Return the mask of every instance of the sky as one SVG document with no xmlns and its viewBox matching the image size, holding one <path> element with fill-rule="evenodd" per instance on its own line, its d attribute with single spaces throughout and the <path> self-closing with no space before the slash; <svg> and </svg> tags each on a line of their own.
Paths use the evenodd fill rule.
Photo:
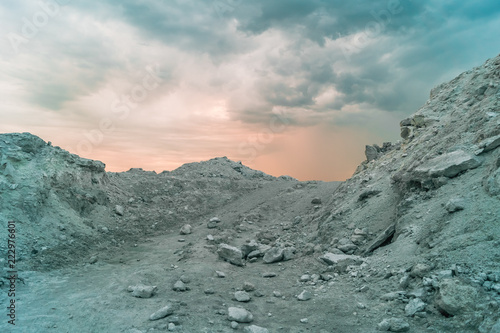
<svg viewBox="0 0 500 333">
<path fill-rule="evenodd" d="M 364 145 L 399 140 L 399 121 L 409 116 L 425 103 L 432 88 L 500 53 L 500 5 L 499 1 L 401 0 L 342 1 L 332 0 L 104 0 L 97 2 L 74 0 L 27 0 L 0 4 L 0 133 L 30 132 L 55 145 L 84 157 L 104 161 L 107 171 L 125 171 L 133 167 L 157 171 L 172 170 L 183 164 L 224 156 L 275 176 L 288 175 L 303 180 L 346 180 L 364 159 Z"/>
</svg>

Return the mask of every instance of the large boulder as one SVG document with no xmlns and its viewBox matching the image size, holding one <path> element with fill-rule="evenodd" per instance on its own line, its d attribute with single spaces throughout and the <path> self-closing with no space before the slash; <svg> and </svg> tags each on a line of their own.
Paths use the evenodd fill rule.
<svg viewBox="0 0 500 333">
<path fill-rule="evenodd" d="M 476 168 L 481 165 L 481 161 L 475 156 L 462 150 L 458 150 L 453 152 L 441 155 L 431 159 L 415 169 L 414 174 L 419 178 L 429 178 L 427 177 L 435 178 L 443 176 L 446 177 L 451 178 L 456 176 L 462 172 L 471 169 Z"/>
<path fill-rule="evenodd" d="M 456 279 L 445 279 L 440 283 L 436 301 L 437 308 L 443 313 L 454 316 L 466 312 L 470 312 L 474 310 L 477 299 L 478 293 L 475 287 L 467 285 Z"/>
<path fill-rule="evenodd" d="M 238 266 L 242 266 L 244 265 L 243 254 L 240 249 L 237 248 L 223 243 L 221 243 L 217 251 L 219 257 L 226 261 L 227 261 L 234 265 Z"/>
</svg>

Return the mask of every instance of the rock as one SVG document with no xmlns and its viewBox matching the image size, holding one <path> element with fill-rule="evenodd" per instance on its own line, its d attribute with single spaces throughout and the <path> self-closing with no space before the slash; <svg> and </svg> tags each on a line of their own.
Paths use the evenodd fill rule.
<svg viewBox="0 0 500 333">
<path fill-rule="evenodd" d="M 377 325 L 378 330 L 382 331 L 399 332 L 405 332 L 409 331 L 410 327 L 408 323 L 407 322 L 400 318 L 387 318 L 389 319 L 385 319 Z"/>
<path fill-rule="evenodd" d="M 225 278 L 226 276 L 226 274 L 224 272 L 220 271 L 215 271 L 215 272 L 217 276 L 217 277 L 221 278 Z"/>
<path fill-rule="evenodd" d="M 269 330 L 265 328 L 254 325 L 249 326 L 245 327 L 243 331 L 246 333 L 269 333 Z"/>
<path fill-rule="evenodd" d="M 243 291 L 237 291 L 236 293 L 235 291 L 234 298 L 239 302 L 249 302 L 251 299 L 250 295 L 247 292 Z"/>
<path fill-rule="evenodd" d="M 188 290 L 188 288 L 185 284 L 185 283 L 179 280 L 174 285 L 172 289 L 175 291 L 179 292 L 183 292 Z"/>
<path fill-rule="evenodd" d="M 310 291 L 304 290 L 297 296 L 297 299 L 300 301 L 307 301 L 311 299 L 312 297 L 312 295 Z"/>
<path fill-rule="evenodd" d="M 261 275 L 265 278 L 272 278 L 277 276 L 277 273 L 273 272 L 266 272 Z"/>
<path fill-rule="evenodd" d="M 412 124 L 412 120 L 411 118 L 407 118 L 400 121 L 400 127 L 409 126 L 413 125 Z"/>
<path fill-rule="evenodd" d="M 414 313 L 420 312 L 425 310 L 425 308 L 426 304 L 420 299 L 418 298 L 411 299 L 405 308 L 405 312 L 406 316 L 412 316 L 416 314 Z"/>
<path fill-rule="evenodd" d="M 302 217 L 300 216 L 296 216 L 294 219 L 293 224 L 296 225 L 300 224 L 302 221 Z"/>
<path fill-rule="evenodd" d="M 347 254 L 352 254 L 358 248 L 357 245 L 356 245 L 349 240 L 349 243 L 340 245 L 337 246 L 338 249 Z"/>
<path fill-rule="evenodd" d="M 401 298 L 405 295 L 406 295 L 406 292 L 402 291 L 398 291 L 394 292 L 390 292 L 385 294 L 380 297 L 381 299 L 387 301 L 392 301 Z"/>
<path fill-rule="evenodd" d="M 449 213 L 453 213 L 465 209 L 465 200 L 460 198 L 452 198 L 446 203 L 445 208 L 448 212 Z"/>
<path fill-rule="evenodd" d="M 250 252 L 247 256 L 248 259 L 257 258 L 263 256 L 263 254 L 260 250 L 257 250 Z"/>
<path fill-rule="evenodd" d="M 218 226 L 216 222 L 208 222 L 207 224 L 207 228 L 210 229 L 214 229 L 218 227 L 216 226 Z"/>
<path fill-rule="evenodd" d="M 311 276 L 309 274 L 305 274 L 300 277 L 300 282 L 307 282 L 311 280 Z"/>
<path fill-rule="evenodd" d="M 243 253 L 243 257 L 245 257 L 245 258 L 251 253 L 254 251 L 258 251 L 259 249 L 259 245 L 256 240 L 250 240 L 245 244 L 241 246 L 241 252 Z"/>
<path fill-rule="evenodd" d="M 220 223 L 221 221 L 221 219 L 217 217 L 212 217 L 209 221 L 209 222 Z"/>
<path fill-rule="evenodd" d="M 320 257 L 319 258 L 321 261 L 330 266 L 335 266 L 335 269 L 340 272 L 345 272 L 348 266 L 353 265 L 361 265 L 363 262 L 362 258 L 358 256 L 353 255 L 339 254 L 327 253 Z"/>
<path fill-rule="evenodd" d="M 228 320 L 233 321 L 240 323 L 249 323 L 253 321 L 253 314 L 248 311 L 242 308 L 236 307 L 229 307 L 228 310 Z"/>
<path fill-rule="evenodd" d="M 233 321 L 231 323 L 231 328 L 235 330 L 239 327 L 239 324 L 237 322 Z"/>
<path fill-rule="evenodd" d="M 372 252 L 383 244 L 390 239 L 394 235 L 395 231 L 395 224 L 392 224 L 388 227 L 377 236 L 366 249 L 363 253 L 365 255 Z"/>
<path fill-rule="evenodd" d="M 381 193 L 381 191 L 379 190 L 367 190 L 365 191 L 359 195 L 358 200 L 360 202 L 364 201 L 368 199 Z"/>
<path fill-rule="evenodd" d="M 206 295 L 210 295 L 215 294 L 215 291 L 214 290 L 209 288 L 209 289 L 204 290 L 204 292 Z"/>
<path fill-rule="evenodd" d="M 269 264 L 271 263 L 275 263 L 283 260 L 284 251 L 283 248 L 278 247 L 274 247 L 272 248 L 266 252 L 263 259 L 265 263 Z"/>
<path fill-rule="evenodd" d="M 500 147 L 500 135 L 499 135 L 492 137 L 485 140 L 478 146 L 483 149 L 482 151 L 483 153 L 491 151 L 499 147 Z"/>
<path fill-rule="evenodd" d="M 441 281 L 435 303 L 438 309 L 443 313 L 450 315 L 456 315 L 474 310 L 478 294 L 477 290 L 473 287 L 465 284 L 458 280 L 454 279 L 446 279 Z"/>
<path fill-rule="evenodd" d="M 300 319 L 300 322 L 304 324 L 308 323 L 308 318 L 304 318 Z"/>
<path fill-rule="evenodd" d="M 365 155 L 368 162 L 377 159 L 379 154 L 377 150 L 374 146 L 368 145 L 366 145 L 365 148 Z"/>
<path fill-rule="evenodd" d="M 283 261 L 287 261 L 291 260 L 295 258 L 295 254 L 296 250 L 294 247 L 286 247 L 283 251 Z"/>
<path fill-rule="evenodd" d="M 481 161 L 473 155 L 462 150 L 459 150 L 438 156 L 426 162 L 422 165 L 415 169 L 414 174 L 419 178 L 426 178 L 428 177 L 435 178 L 443 176 L 450 178 L 457 176 L 458 174 L 467 170 L 476 168 L 481 165 Z"/>
<path fill-rule="evenodd" d="M 409 139 L 411 137 L 412 133 L 412 129 L 409 127 L 408 127 L 404 126 L 406 127 L 401 127 L 400 134 L 401 138 L 403 138 L 405 140 Z"/>
<path fill-rule="evenodd" d="M 243 290 L 247 292 L 250 292 L 255 290 L 256 288 L 254 284 L 247 282 L 245 282 L 243 286 Z"/>
<path fill-rule="evenodd" d="M 222 243 L 221 243 L 217 251 L 219 257 L 226 261 L 227 261 L 234 265 L 239 266 L 244 266 L 243 255 L 241 251 L 241 250 L 235 247 Z"/>
<path fill-rule="evenodd" d="M 422 115 L 415 115 L 411 120 L 411 125 L 418 128 L 423 127 L 425 127 L 425 117 Z"/>
<path fill-rule="evenodd" d="M 322 200 L 319 198 L 313 198 L 311 202 L 311 204 L 313 204 L 317 205 L 322 204 Z"/>
<path fill-rule="evenodd" d="M 123 216 L 124 214 L 124 207 L 120 205 L 116 205 L 115 208 L 115 213 L 120 216 Z"/>
<path fill-rule="evenodd" d="M 192 226 L 188 224 L 185 225 L 181 228 L 180 233 L 182 235 L 187 235 L 192 233 Z"/>
<path fill-rule="evenodd" d="M 134 286 L 129 286 L 127 290 L 132 293 L 132 296 L 140 298 L 151 298 L 157 291 L 157 287 L 155 286 L 150 286 L 140 285 L 141 284 Z"/>
<path fill-rule="evenodd" d="M 176 325 L 173 323 L 169 323 L 167 327 L 167 330 L 170 331 L 175 331 L 176 329 Z"/>
<path fill-rule="evenodd" d="M 413 277 L 418 277 L 423 278 L 426 274 L 430 272 L 431 268 L 429 265 L 421 263 L 420 263 L 413 266 L 410 272 L 410 276 Z"/>
<path fill-rule="evenodd" d="M 171 304 L 169 304 L 152 314 L 149 319 L 152 321 L 161 319 L 166 317 L 174 313 L 175 309 L 175 307 Z"/>
</svg>

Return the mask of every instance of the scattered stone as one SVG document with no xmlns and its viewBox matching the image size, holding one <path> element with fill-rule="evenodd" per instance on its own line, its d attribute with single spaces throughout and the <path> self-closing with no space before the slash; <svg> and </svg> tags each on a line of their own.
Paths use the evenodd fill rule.
<svg viewBox="0 0 500 333">
<path fill-rule="evenodd" d="M 157 290 L 157 286 L 147 286 L 139 284 L 139 285 L 134 286 L 130 286 L 126 289 L 133 294 L 132 295 L 132 296 L 140 298 L 150 298 L 156 294 Z"/>
<path fill-rule="evenodd" d="M 409 331 L 410 327 L 408 323 L 402 319 L 400 318 L 388 318 L 379 323 L 377 328 L 381 331 L 400 332 L 405 332 Z"/>
<path fill-rule="evenodd" d="M 239 326 L 238 322 L 234 321 L 232 321 L 231 324 L 231 328 L 236 330 L 236 328 L 237 330 Z"/>
<path fill-rule="evenodd" d="M 120 216 L 123 216 L 124 214 L 124 207 L 120 205 L 116 205 L 115 208 L 115 213 Z"/>
<path fill-rule="evenodd" d="M 295 258 L 296 249 L 293 247 L 288 247 L 283 250 L 283 261 L 287 261 L 291 260 Z"/>
<path fill-rule="evenodd" d="M 481 161 L 476 157 L 462 150 L 458 150 L 450 153 L 440 155 L 426 162 L 421 166 L 415 169 L 415 175 L 421 178 L 431 177 L 434 178 L 444 176 L 450 178 L 457 176 L 460 173 L 467 170 L 476 168 L 481 165 Z"/>
<path fill-rule="evenodd" d="M 251 299 L 250 295 L 247 292 L 243 291 L 236 291 L 234 295 L 234 298 L 239 302 L 249 302 Z"/>
<path fill-rule="evenodd" d="M 265 278 L 272 278 L 277 276 L 277 273 L 273 272 L 266 272 L 261 275 Z"/>
<path fill-rule="evenodd" d="M 405 127 L 401 127 L 400 135 L 401 137 L 402 138 L 406 140 L 412 135 L 412 129 L 410 127 L 404 126 Z"/>
<path fill-rule="evenodd" d="M 225 278 L 226 276 L 226 274 L 224 272 L 220 271 L 215 271 L 215 272 L 217 276 L 217 277 L 221 278 Z"/>
<path fill-rule="evenodd" d="M 320 260 L 330 266 L 335 266 L 335 269 L 340 272 L 345 272 L 348 266 L 353 265 L 361 265 L 363 261 L 361 257 L 357 256 L 344 254 L 339 254 L 327 253 L 320 257 L 319 258 Z"/>
<path fill-rule="evenodd" d="M 277 291 L 273 291 L 273 296 L 279 298 L 283 297 L 282 296 L 281 292 Z"/>
<path fill-rule="evenodd" d="M 209 221 L 210 222 L 220 223 L 221 222 L 220 218 L 216 217 L 212 217 Z"/>
<path fill-rule="evenodd" d="M 247 255 L 248 260 L 249 259 L 257 258 L 263 256 L 263 254 L 260 250 L 256 250 L 251 252 Z"/>
<path fill-rule="evenodd" d="M 166 317 L 174 313 L 175 309 L 175 307 L 171 304 L 169 304 L 152 314 L 149 319 L 152 321 L 158 320 Z"/>
<path fill-rule="evenodd" d="M 303 290 L 297 297 L 297 299 L 300 301 L 307 301 L 311 299 L 312 297 L 312 293 L 306 290 Z"/>
<path fill-rule="evenodd" d="M 229 307 L 228 310 L 228 318 L 230 321 L 234 321 L 240 323 L 249 323 L 253 321 L 253 314 L 248 311 L 242 308 L 236 307 Z"/>
<path fill-rule="evenodd" d="M 226 261 L 227 261 L 234 265 L 239 266 L 244 266 L 243 255 L 241 251 L 241 250 L 235 247 L 222 243 L 221 243 L 217 251 L 219 257 Z"/>
<path fill-rule="evenodd" d="M 411 299 L 405 308 L 405 312 L 406 316 L 413 316 L 418 312 L 424 311 L 425 309 L 426 304 L 420 299 L 418 298 Z"/>
<path fill-rule="evenodd" d="M 259 249 L 259 245 L 256 240 L 250 240 L 250 241 L 243 245 L 242 244 L 241 251 L 243 253 L 243 257 L 247 257 L 248 255 L 254 251 L 258 251 Z"/>
<path fill-rule="evenodd" d="M 275 263 L 283 260 L 283 256 L 284 252 L 283 248 L 278 247 L 274 247 L 272 248 L 266 252 L 263 259 L 265 263 L 269 264 L 271 263 Z"/>
<path fill-rule="evenodd" d="M 91 256 L 89 260 L 90 265 L 91 264 L 95 264 L 98 260 L 98 257 L 96 256 Z"/>
<path fill-rule="evenodd" d="M 445 208 L 448 212 L 449 213 L 453 213 L 465 209 L 465 200 L 460 198 L 452 198 L 446 203 Z"/>
<path fill-rule="evenodd" d="M 365 148 L 365 155 L 368 162 L 369 162 L 378 158 L 379 154 L 377 149 L 373 146 L 369 145 L 366 145 Z"/>
<path fill-rule="evenodd" d="M 214 241 L 215 239 L 213 235 L 209 234 L 210 235 L 206 235 L 208 236 L 206 237 L 208 241 Z"/>
<path fill-rule="evenodd" d="M 175 331 L 176 329 L 176 325 L 173 323 L 169 323 L 167 327 L 167 330 L 170 331 Z"/>
<path fill-rule="evenodd" d="M 185 225 L 181 228 L 180 233 L 182 235 L 187 235 L 192 233 L 192 226 L 188 224 Z"/>
<path fill-rule="evenodd" d="M 410 276 L 412 277 L 416 277 L 423 278 L 426 274 L 430 272 L 431 268 L 429 265 L 421 263 L 420 263 L 413 266 L 410 272 Z"/>
<path fill-rule="evenodd" d="M 218 226 L 216 222 L 213 222 L 211 221 L 207 223 L 207 228 L 210 229 L 214 229 L 218 227 L 216 226 Z"/>
<path fill-rule="evenodd" d="M 294 219 L 293 224 L 296 225 L 301 223 L 302 221 L 302 217 L 300 216 L 296 216 Z"/>
<path fill-rule="evenodd" d="M 311 280 L 311 276 L 309 274 L 305 274 L 300 277 L 300 282 L 307 282 Z"/>
<path fill-rule="evenodd" d="M 365 255 L 372 252 L 383 244 L 387 242 L 393 236 L 395 232 L 395 224 L 391 224 L 390 226 L 386 228 L 383 232 L 378 235 L 375 239 L 366 249 L 363 253 Z"/>
<path fill-rule="evenodd" d="M 207 289 L 203 292 L 207 295 L 210 295 L 215 294 L 215 291 L 212 289 Z"/>
<path fill-rule="evenodd" d="M 313 204 L 317 205 L 322 204 L 322 200 L 319 198 L 313 198 L 311 202 L 311 204 Z"/>
<path fill-rule="evenodd" d="M 243 286 L 243 290 L 247 292 L 250 292 L 255 290 L 256 289 L 254 284 L 247 282 L 245 282 Z"/>
<path fill-rule="evenodd" d="M 182 275 L 180 278 L 180 282 L 181 281 L 186 284 L 190 283 L 191 282 L 191 278 L 190 277 L 186 275 Z"/>
<path fill-rule="evenodd" d="M 179 292 L 183 292 L 188 290 L 188 288 L 185 284 L 185 283 L 179 280 L 179 281 L 176 282 L 173 287 L 173 290 Z"/>
<path fill-rule="evenodd" d="M 454 316 L 466 312 L 474 310 L 478 293 L 474 287 L 467 285 L 456 279 L 444 279 L 439 286 L 439 291 L 436 298 L 436 306 L 443 314 Z"/>
<path fill-rule="evenodd" d="M 244 328 L 244 332 L 247 333 L 269 333 L 268 329 L 254 325 L 252 325 Z"/>
<path fill-rule="evenodd" d="M 381 296 L 381 299 L 387 301 L 392 301 L 401 298 L 406 295 L 406 292 L 402 291 L 395 291 L 397 292 L 393 292 L 387 293 Z"/>
<path fill-rule="evenodd" d="M 308 318 L 304 318 L 300 319 L 300 322 L 304 324 L 308 323 Z"/>
<path fill-rule="evenodd" d="M 483 153 L 491 151 L 499 147 L 500 147 L 500 135 L 498 135 L 487 139 L 482 142 L 481 143 L 479 147 L 483 149 L 482 151 Z"/>
</svg>

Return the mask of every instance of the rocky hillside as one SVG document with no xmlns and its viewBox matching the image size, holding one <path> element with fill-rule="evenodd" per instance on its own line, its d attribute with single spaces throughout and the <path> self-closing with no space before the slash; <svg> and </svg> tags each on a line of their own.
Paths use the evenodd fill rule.
<svg viewBox="0 0 500 333">
<path fill-rule="evenodd" d="M 500 333 L 500 56 L 433 89 L 426 104 L 412 116 L 401 121 L 401 141 L 366 146 L 366 159 L 351 178 L 343 183 L 301 182 L 286 176 L 275 178 L 223 157 L 182 166 L 176 170 L 158 173 L 135 169 L 120 173 L 106 173 L 103 163 L 80 158 L 27 133 L 0 135 L 0 217 L 3 226 L 12 219 L 17 222 L 19 271 L 25 284 L 20 285 L 22 317 L 20 324 L 30 332 L 41 328 L 57 332 L 254 332 L 463 332 Z M 0 235 L 5 240 L 8 233 L 4 227 Z M 4 240 L 0 245 L 1 252 L 7 252 Z"/>
</svg>

